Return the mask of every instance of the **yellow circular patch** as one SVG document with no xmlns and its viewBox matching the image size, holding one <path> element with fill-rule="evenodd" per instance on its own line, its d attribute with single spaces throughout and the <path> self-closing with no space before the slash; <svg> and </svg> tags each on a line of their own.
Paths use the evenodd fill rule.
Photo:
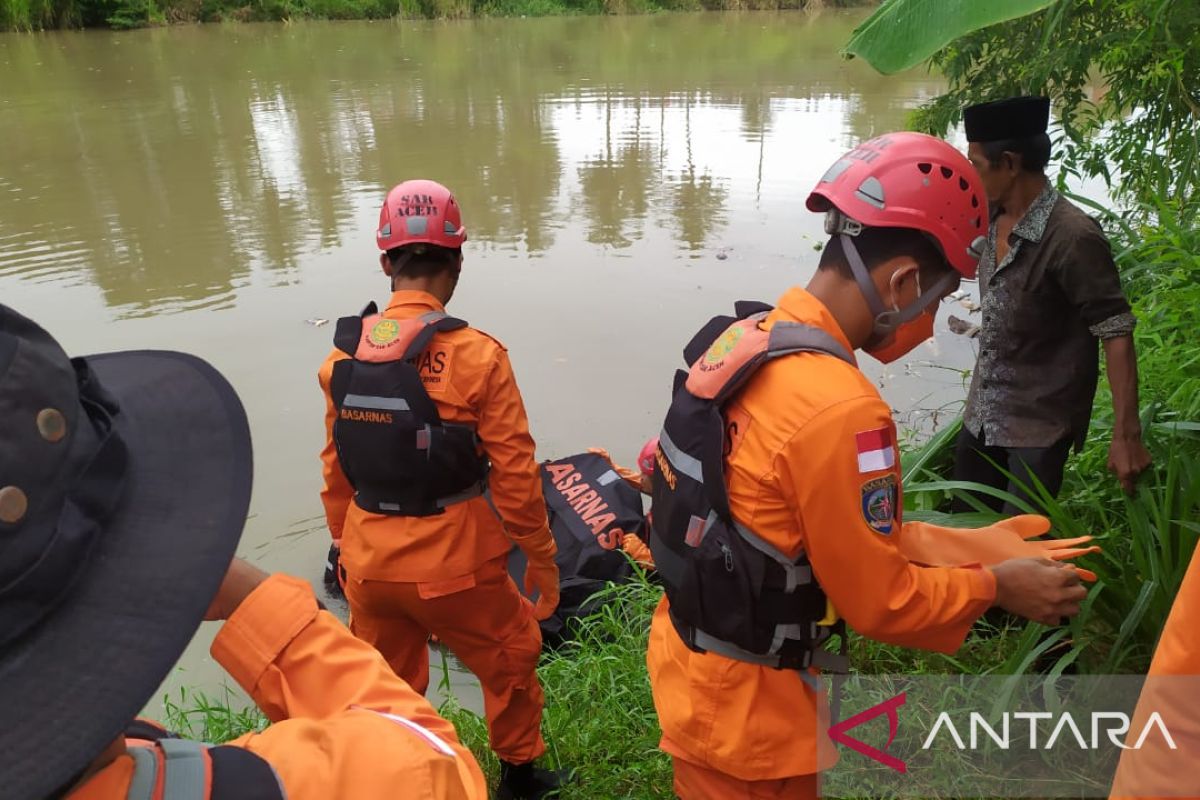
<svg viewBox="0 0 1200 800">
<path fill-rule="evenodd" d="M 728 329 L 716 340 L 705 355 L 706 363 L 715 364 L 721 361 L 733 351 L 744 333 L 744 329 L 740 325 Z"/>
<path fill-rule="evenodd" d="M 400 326 L 395 320 L 384 319 L 377 322 L 371 329 L 368 335 L 368 339 L 374 344 L 381 346 L 386 345 L 396 339 L 400 331 Z"/>
</svg>

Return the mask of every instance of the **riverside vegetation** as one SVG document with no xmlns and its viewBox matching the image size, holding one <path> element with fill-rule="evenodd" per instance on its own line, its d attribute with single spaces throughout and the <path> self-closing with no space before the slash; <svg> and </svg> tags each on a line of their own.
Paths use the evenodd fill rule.
<svg viewBox="0 0 1200 800">
<path fill-rule="evenodd" d="M 0 0 L 0 30 L 30 31 L 60 28 L 103 27 L 122 29 L 182 23 L 234 21 L 286 21 L 296 19 L 374 19 L 407 18 L 452 19 L 485 16 L 540 16 L 563 15 L 639 14 L 663 11 L 742 10 L 778 10 L 861 4 L 867 0 Z"/>
<path fill-rule="evenodd" d="M 962 36 L 933 58 L 949 79 L 949 90 L 917 115 L 915 123 L 937 132 L 946 129 L 952 110 L 969 100 L 1019 91 L 1049 91 L 1065 124 L 1055 150 L 1062 180 L 1085 174 L 1105 178 L 1119 208 L 1092 207 L 1107 229 L 1139 324 L 1136 330 L 1145 436 L 1155 462 L 1132 496 L 1125 496 L 1106 468 L 1113 408 L 1107 386 L 1100 386 L 1092 427 L 1082 451 L 1071 459 L 1059 500 L 1045 496 L 1029 510 L 1049 515 L 1059 536 L 1094 534 L 1105 551 L 1081 562 L 1099 575 L 1080 616 L 1052 632 L 1036 625 L 979 632 L 955 655 L 945 656 L 889 647 L 850 636 L 854 670 L 865 673 L 1002 675 L 1026 672 L 1035 662 L 1057 675 L 1070 668 L 1086 675 L 1144 672 L 1200 533 L 1200 342 L 1200 248 L 1197 140 L 1199 12 L 1189 0 L 1062 0 L 1039 13 Z M 661 591 L 643 575 L 628 586 L 613 587 L 603 610 L 583 623 L 574 642 L 544 658 L 540 673 L 547 693 L 546 730 L 550 761 L 577 766 L 578 780 L 567 796 L 594 798 L 668 798 L 671 784 L 669 760 L 657 750 L 658 729 L 644 663 L 647 629 Z M 995 517 L 982 511 L 953 517 L 946 513 L 953 493 L 980 488 L 948 480 L 956 422 L 903 454 L 905 516 L 958 525 L 983 525 Z M 260 717 L 200 695 L 167 704 L 171 724 L 219 739 L 263 723 Z M 494 778 L 496 763 L 487 749 L 483 720 L 451 701 L 442 708 Z M 1102 98 L 1091 101 L 1082 89 L 1097 71 L 1107 85 Z"/>
</svg>

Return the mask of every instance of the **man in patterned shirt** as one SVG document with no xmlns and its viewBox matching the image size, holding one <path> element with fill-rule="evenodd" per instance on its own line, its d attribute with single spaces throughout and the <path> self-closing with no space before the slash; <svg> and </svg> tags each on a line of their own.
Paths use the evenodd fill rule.
<svg viewBox="0 0 1200 800">
<path fill-rule="evenodd" d="M 1115 414 L 1108 465 L 1126 491 L 1132 492 L 1136 478 L 1152 461 L 1142 441 L 1139 418 L 1136 356 L 1132 334 L 1136 322 L 1124 295 L 1108 242 L 1097 222 L 1054 190 L 1044 172 L 1051 150 L 1048 134 L 1049 100 L 1044 97 L 1016 97 L 964 109 L 969 159 L 981 176 L 989 201 L 991 222 L 978 273 L 982 310 L 980 348 L 956 450 L 955 478 L 989 485 L 1022 497 L 1029 496 L 1001 470 L 1011 473 L 1021 484 L 1032 485 L 1031 474 L 1054 495 L 1058 493 L 1070 447 L 1080 448 L 1088 430 L 1098 376 L 1098 340 L 1103 343 Z M 982 501 L 1001 511 L 999 499 L 980 496 Z M 955 511 L 970 510 L 964 499 L 955 499 Z"/>
</svg>

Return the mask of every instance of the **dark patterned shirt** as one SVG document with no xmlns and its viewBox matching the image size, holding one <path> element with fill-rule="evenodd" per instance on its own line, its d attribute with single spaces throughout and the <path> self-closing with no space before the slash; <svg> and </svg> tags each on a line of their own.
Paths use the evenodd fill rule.
<svg viewBox="0 0 1200 800">
<path fill-rule="evenodd" d="M 1003 262 L 996 264 L 996 222 L 990 224 L 987 244 L 980 259 L 978 276 L 982 316 L 979 353 L 963 418 L 966 428 L 989 445 L 1004 447 L 1047 447 L 1068 436 L 1080 445 L 1089 424 L 1098 376 L 1098 340 L 1131 334 L 1136 323 L 1121 287 L 1108 242 L 1096 221 L 1048 185 L 1009 234 L 1010 248 Z"/>
</svg>

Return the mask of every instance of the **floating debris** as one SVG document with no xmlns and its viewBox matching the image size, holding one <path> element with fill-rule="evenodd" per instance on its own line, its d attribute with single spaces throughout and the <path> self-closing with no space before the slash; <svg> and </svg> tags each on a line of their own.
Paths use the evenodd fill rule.
<svg viewBox="0 0 1200 800">
<path fill-rule="evenodd" d="M 948 299 L 956 301 L 960 301 L 970 297 L 970 292 L 966 290 L 959 290 L 947 295 Z"/>
<path fill-rule="evenodd" d="M 323 318 L 311 318 L 304 321 L 311 326 L 315 327 L 319 327 L 327 324 L 330 320 Z"/>
<path fill-rule="evenodd" d="M 959 304 L 970 313 L 977 313 L 981 307 L 970 299 L 968 297 L 963 299 L 959 300 Z"/>
<path fill-rule="evenodd" d="M 977 338 L 981 330 L 980 326 L 951 315 L 948 319 L 948 326 L 951 332 L 969 338 Z"/>
<path fill-rule="evenodd" d="M 729 251 L 733 248 L 720 248 L 716 254 L 716 258 L 719 260 L 726 260 L 729 256 Z"/>
</svg>

